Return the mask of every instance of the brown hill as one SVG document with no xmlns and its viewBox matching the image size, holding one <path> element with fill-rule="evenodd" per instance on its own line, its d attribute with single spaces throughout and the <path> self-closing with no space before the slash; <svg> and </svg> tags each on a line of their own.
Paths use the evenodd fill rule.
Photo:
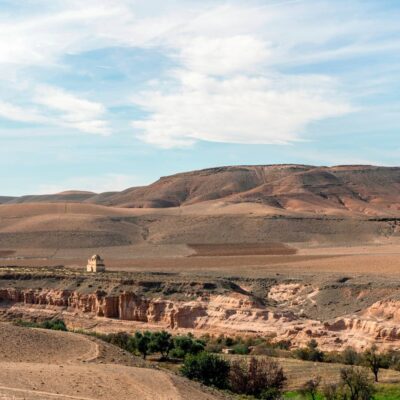
<svg viewBox="0 0 400 400">
<path fill-rule="evenodd" d="M 15 199 L 15 197 L 9 196 L 0 196 L 0 204 L 2 204 L 10 202 Z"/>
<path fill-rule="evenodd" d="M 182 377 L 154 368 L 145 368 L 144 362 L 112 345 L 78 334 L 45 330 L 23 328 L 0 322 L 0 399 L 9 399 L 45 400 L 50 399 L 79 399 L 118 400 L 138 399 L 149 400 L 156 399 L 165 400 L 172 399 L 187 400 L 191 399 L 214 400 L 226 398 L 222 395 L 214 394 L 210 391 L 203 390 L 201 386 Z"/>
<path fill-rule="evenodd" d="M 16 198 L 0 198 L 0 203 L 7 204 L 13 203 L 60 202 L 84 202 L 109 206 L 131 208 L 169 208 L 203 204 L 208 210 L 212 202 L 216 205 L 258 204 L 274 213 L 280 214 L 286 211 L 290 213 L 304 213 L 338 215 L 396 216 L 400 214 L 400 167 L 349 166 L 320 167 L 301 165 L 268 165 L 264 166 L 239 166 L 214 168 L 178 174 L 161 178 L 156 182 L 147 186 L 130 188 L 121 192 L 109 192 L 97 194 L 90 192 L 71 191 L 51 195 L 27 196 Z"/>
<path fill-rule="evenodd" d="M 252 166 L 224 167 L 184 173 L 162 178 L 149 186 L 132 188 L 121 192 L 111 192 L 96 194 L 89 192 L 65 192 L 53 195 L 39 196 L 26 196 L 8 201 L 0 205 L 0 250 L 35 249 L 76 249 L 147 245 L 155 246 L 164 245 L 253 243 L 300 242 L 327 243 L 357 243 L 377 241 L 400 234 L 400 167 L 351 166 L 319 167 L 296 165 L 272 165 L 268 166 Z"/>
<path fill-rule="evenodd" d="M 96 193 L 85 191 L 76 191 L 72 190 L 70 191 L 66 191 L 55 194 L 35 195 L 29 195 L 18 197 L 10 197 L 8 201 L 3 201 L 3 203 L 7 203 L 11 204 L 16 203 L 38 203 L 45 202 L 49 203 L 70 202 L 82 202 L 93 197 Z M 0 196 L 0 205 L 2 202 Z"/>
<path fill-rule="evenodd" d="M 303 212 L 321 214 L 342 214 L 353 213 L 368 215 L 399 215 L 400 207 L 400 167 L 352 166 L 318 167 L 299 165 L 271 165 L 269 166 L 244 166 L 215 168 L 178 174 L 162 178 L 149 186 L 128 189 L 122 192 L 101 197 L 89 198 L 87 202 L 121 207 L 142 208 L 161 208 L 185 206 L 213 201 L 221 201 L 226 204 L 255 203 L 273 208 L 278 213 L 287 210 L 293 212 Z"/>
</svg>

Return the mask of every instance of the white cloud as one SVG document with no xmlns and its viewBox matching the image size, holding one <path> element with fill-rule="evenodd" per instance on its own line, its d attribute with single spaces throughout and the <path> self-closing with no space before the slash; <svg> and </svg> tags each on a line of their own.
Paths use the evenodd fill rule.
<svg viewBox="0 0 400 400">
<path fill-rule="evenodd" d="M 58 121 L 59 124 L 75 128 L 83 132 L 98 134 L 109 134 L 110 132 L 107 122 L 100 118 L 105 114 L 106 110 L 102 104 L 95 102 L 86 100 L 58 88 L 47 86 L 41 86 L 36 89 L 33 101 L 37 104 L 43 105 L 49 109 L 59 112 Z"/>
<path fill-rule="evenodd" d="M 351 111 L 351 94 L 342 95 L 340 86 L 329 80 L 329 71 L 324 69 L 325 75 L 289 75 L 283 67 L 314 64 L 349 57 L 393 52 L 399 48 L 399 11 L 376 12 L 369 3 L 338 1 L 333 3 L 316 1 L 268 1 L 228 2 L 178 0 L 173 2 L 154 0 L 143 2 L 128 0 L 69 0 L 33 0 L 25 12 L 0 15 L 0 71 L 4 80 L 10 75 L 15 83 L 20 76 L 32 81 L 28 99 L 18 103 L 3 100 L 0 104 L 0 115 L 10 119 L 54 125 L 89 133 L 107 134 L 111 131 L 106 120 L 107 110 L 99 101 L 93 101 L 93 96 L 100 96 L 95 87 L 90 101 L 61 89 L 44 87 L 37 80 L 37 73 L 30 78 L 29 71 L 35 68 L 62 69 L 64 56 L 110 47 L 155 49 L 178 64 L 173 71 L 157 70 L 157 82 L 149 84 L 149 90 L 135 96 L 134 102 L 149 114 L 146 119 L 139 118 L 132 122 L 140 138 L 150 143 L 165 147 L 186 146 L 202 140 L 242 143 L 288 143 L 300 139 L 308 124 L 320 119 L 339 116 Z M 26 113 L 21 109 L 27 105 Z"/>
<path fill-rule="evenodd" d="M 84 99 L 58 88 L 49 86 L 39 86 L 33 89 L 34 94 L 32 95 L 28 105 L 21 106 L 7 102 L 0 102 L 0 117 L 6 119 L 19 122 L 40 124 L 50 126 L 55 126 L 78 130 L 82 132 L 95 134 L 106 135 L 110 133 L 110 129 L 107 121 L 102 119 L 106 113 L 106 109 L 102 104 Z"/>
<path fill-rule="evenodd" d="M 48 122 L 47 118 L 41 115 L 35 110 L 24 107 L 17 106 L 13 104 L 5 102 L 0 102 L 0 117 L 10 120 L 19 122 L 42 123 Z"/>
<path fill-rule="evenodd" d="M 223 75 L 253 70 L 266 60 L 270 53 L 267 48 L 266 43 L 251 36 L 238 35 L 236 36 L 218 38 L 200 37 L 196 37 L 188 41 L 182 45 L 180 57 L 182 62 L 189 70 L 201 73 L 215 75 Z"/>
<path fill-rule="evenodd" d="M 283 76 L 270 78 L 238 76 L 225 79 L 218 79 L 185 71 L 179 71 L 179 86 L 170 93 L 148 91 L 137 96 L 132 100 L 151 115 L 146 119 L 133 122 L 133 127 L 140 132 L 140 138 L 149 143 L 163 147 L 188 146 L 199 140 L 218 142 L 265 144 L 285 144 L 301 139 L 301 135 L 306 125 L 319 119 L 341 115 L 350 112 L 351 108 L 348 104 L 333 97 L 330 82 L 323 77 L 314 76 L 297 80 Z"/>
</svg>

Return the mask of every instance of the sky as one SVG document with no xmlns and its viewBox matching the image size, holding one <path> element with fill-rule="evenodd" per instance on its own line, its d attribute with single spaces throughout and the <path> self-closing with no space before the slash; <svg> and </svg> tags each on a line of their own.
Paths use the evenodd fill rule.
<svg viewBox="0 0 400 400">
<path fill-rule="evenodd" d="M 15 195 L 53 193 L 71 189 L 101 192 L 148 184 L 163 176 L 185 171 L 225 165 L 296 163 L 316 165 L 371 164 L 392 166 L 400 163 L 400 2 L 396 0 L 211 0 L 23 0 L 0 0 L 0 195 Z"/>
</svg>

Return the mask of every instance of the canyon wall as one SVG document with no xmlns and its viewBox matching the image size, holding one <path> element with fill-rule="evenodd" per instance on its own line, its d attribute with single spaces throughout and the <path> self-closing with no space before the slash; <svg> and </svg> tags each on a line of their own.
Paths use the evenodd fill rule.
<svg viewBox="0 0 400 400">
<path fill-rule="evenodd" d="M 118 294 L 109 294 L 101 290 L 90 293 L 81 293 L 75 290 L 31 289 L 6 288 L 0 290 L 0 306 L 10 317 L 20 315 L 22 309 L 26 315 L 47 317 L 57 315 L 90 319 L 94 324 L 100 321 L 111 326 L 117 321 L 140 322 L 143 328 L 149 327 L 161 329 L 175 330 L 181 332 L 187 330 L 198 334 L 202 333 L 236 335 L 252 335 L 268 337 L 275 341 L 290 340 L 294 347 L 304 346 L 311 338 L 315 338 L 323 350 L 341 350 L 350 345 L 361 350 L 375 343 L 382 349 L 400 349 L 400 301 L 392 300 L 379 301 L 357 314 L 344 316 L 330 321 L 320 321 L 308 318 L 289 310 L 268 307 L 244 294 L 233 292 L 229 295 L 207 295 L 188 301 L 146 297 L 125 291 Z M 272 290 L 272 295 L 276 298 L 282 298 L 286 301 L 292 296 L 284 296 L 281 288 Z M 297 288 L 291 287 L 291 295 L 297 294 Z M 124 324 L 124 329 L 129 329 L 129 325 Z"/>
</svg>

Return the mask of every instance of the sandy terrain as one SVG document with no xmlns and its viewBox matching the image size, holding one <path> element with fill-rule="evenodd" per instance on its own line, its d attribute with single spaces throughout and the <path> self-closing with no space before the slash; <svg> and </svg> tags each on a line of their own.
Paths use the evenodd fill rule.
<svg viewBox="0 0 400 400">
<path fill-rule="evenodd" d="M 349 344 L 368 346 L 375 341 L 400 348 L 399 314 L 400 290 L 400 171 L 398 167 L 390 168 L 363 166 L 316 167 L 300 165 L 222 167 L 165 177 L 151 185 L 115 193 L 68 192 L 52 195 L 0 199 L 0 266 L 36 267 L 2 269 L 1 311 L 6 319 L 63 316 L 68 324 L 87 325 L 104 332 L 146 327 L 221 332 L 238 329 L 244 335 L 249 331 L 290 336 L 294 344 L 305 344 L 313 334 L 327 348 Z M 213 393 L 204 393 L 196 385 L 162 371 L 145 369 L 138 359 L 89 338 L 68 333 L 32 330 L 0 324 L 0 397 L 35 399 L 213 399 Z M 316 370 L 310 365 L 283 360 L 293 386 Z M 87 258 L 96 253 L 104 257 L 108 272 L 101 277 L 83 273 Z M 337 373 L 337 366 L 324 364 L 326 374 Z M 387 379 L 399 379 L 393 372 Z"/>
<path fill-rule="evenodd" d="M 126 400 L 134 398 L 148 400 L 163 399 L 167 400 L 184 399 L 215 399 L 214 395 L 204 393 L 193 383 L 159 370 L 132 366 L 142 362 L 118 349 L 78 334 L 23 328 L 1 323 L 0 328 L 0 399 L 27 399 L 31 400 L 42 399 L 113 400 L 117 399 Z"/>
<path fill-rule="evenodd" d="M 400 266 L 400 241 L 393 240 L 387 244 L 360 246 L 351 246 L 309 247 L 299 246 L 295 248 L 295 244 L 291 244 L 288 251 L 286 247 L 279 247 L 278 252 L 297 252 L 293 254 L 270 255 L 266 254 L 252 255 L 239 255 L 247 252 L 255 247 L 255 252 L 270 252 L 271 246 L 246 246 L 235 245 L 219 246 L 151 245 L 61 250 L 56 253 L 48 249 L 20 249 L 14 254 L 8 254 L 0 258 L 0 266 L 14 265 L 25 266 L 53 266 L 62 265 L 72 268 L 83 268 L 89 255 L 99 253 L 105 258 L 108 269 L 112 271 L 132 271 L 176 273 L 227 276 L 260 277 L 269 276 L 276 273 L 300 275 L 319 274 L 324 275 L 335 274 L 397 276 Z M 235 251 L 238 255 L 231 255 Z M 211 255 L 202 255 L 207 252 Z"/>
</svg>

